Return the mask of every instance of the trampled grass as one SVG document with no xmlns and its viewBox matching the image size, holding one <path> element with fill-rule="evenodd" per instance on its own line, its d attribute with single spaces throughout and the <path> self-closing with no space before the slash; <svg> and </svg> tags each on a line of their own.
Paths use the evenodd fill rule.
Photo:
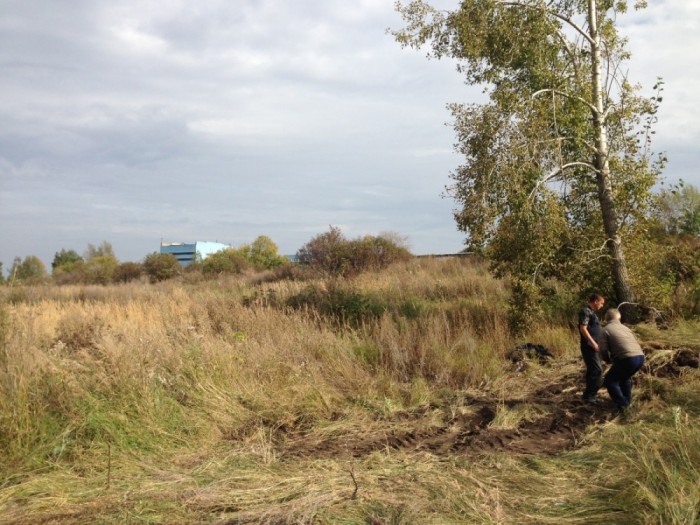
<svg viewBox="0 0 700 525">
<path fill-rule="evenodd" d="M 698 523 L 700 500 L 700 395 L 698 371 L 687 367 L 675 375 L 642 374 L 637 380 L 635 410 L 623 418 L 592 416 L 572 448 L 524 454 L 492 442 L 482 450 L 477 437 L 491 430 L 503 439 L 516 439 L 556 409 L 566 415 L 575 405 L 558 406 L 558 396 L 572 396 L 581 383 L 576 336 L 567 326 L 541 326 L 524 339 L 547 346 L 556 355 L 552 363 L 516 367 L 504 357 L 519 342 L 506 329 L 507 288 L 490 277 L 483 266 L 465 259 L 419 259 L 349 281 L 261 279 L 257 276 L 101 287 L 0 288 L 0 523 L 110 523 L 343 523 L 347 524 L 484 523 Z M 639 335 L 663 352 L 698 340 L 699 325 L 688 321 L 667 331 L 640 325 Z M 294 306 L 294 299 L 311 287 L 316 291 L 302 307 Z M 541 394 L 554 385 L 553 396 Z M 355 307 L 352 318 L 342 312 Z"/>
</svg>

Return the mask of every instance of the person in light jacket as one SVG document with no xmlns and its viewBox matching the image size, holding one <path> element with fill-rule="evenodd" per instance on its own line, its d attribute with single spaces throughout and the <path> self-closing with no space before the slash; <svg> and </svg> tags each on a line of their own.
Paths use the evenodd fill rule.
<svg viewBox="0 0 700 525">
<path fill-rule="evenodd" d="M 630 329 L 621 323 L 621 315 L 618 309 L 612 308 L 605 313 L 606 324 L 603 329 L 599 346 L 601 354 L 605 361 L 612 361 L 612 366 L 605 375 L 603 383 L 616 406 L 618 411 L 625 411 L 632 402 L 632 378 L 644 364 L 645 358 L 641 347 L 633 333 Z"/>
</svg>

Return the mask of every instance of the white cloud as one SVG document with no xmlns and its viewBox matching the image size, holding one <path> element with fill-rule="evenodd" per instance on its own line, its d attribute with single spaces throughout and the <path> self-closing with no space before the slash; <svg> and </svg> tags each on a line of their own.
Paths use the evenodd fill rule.
<svg viewBox="0 0 700 525">
<path fill-rule="evenodd" d="M 422 52 L 401 49 L 383 30 L 402 25 L 391 0 L 344 0 L 281 2 L 270 0 L 133 0 L 129 1 L 73 0 L 69 2 L 5 0 L 0 25 L 0 153 L 0 259 L 7 265 L 15 255 L 37 254 L 47 263 L 60 248 L 81 250 L 89 243 L 112 242 L 120 259 L 137 260 L 156 249 L 161 237 L 171 240 L 217 239 L 234 243 L 249 242 L 260 234 L 270 235 L 287 254 L 333 223 L 350 236 L 391 230 L 407 236 L 416 253 L 459 251 L 464 236 L 455 230 L 451 203 L 440 196 L 460 158 L 452 153 L 453 131 L 443 123 L 451 118 L 445 104 L 477 100 L 481 90 L 466 88 L 450 61 L 426 61 Z M 666 176 L 700 184 L 696 171 L 700 77 L 692 60 L 700 39 L 700 7 L 683 0 L 657 0 L 645 11 L 623 19 L 634 55 L 629 74 L 649 88 L 658 74 L 667 81 L 657 134 L 658 148 L 667 150 L 672 161 Z M 439 0 L 443 7 L 454 7 L 457 1 Z"/>
</svg>

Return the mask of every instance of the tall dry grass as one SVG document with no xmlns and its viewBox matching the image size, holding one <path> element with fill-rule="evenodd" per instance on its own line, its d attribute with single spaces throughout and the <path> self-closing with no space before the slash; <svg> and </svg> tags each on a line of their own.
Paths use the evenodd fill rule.
<svg viewBox="0 0 700 525">
<path fill-rule="evenodd" d="M 71 458 L 98 444 L 123 449 L 147 450 L 251 434 L 262 426 L 272 428 L 308 424 L 331 417 L 341 407 L 352 406 L 353 400 L 375 396 L 381 398 L 405 389 L 394 404 L 398 407 L 410 402 L 411 382 L 421 379 L 438 385 L 460 387 L 482 384 L 499 374 L 502 355 L 512 342 L 500 311 L 507 292 L 480 267 L 461 262 L 416 261 L 380 274 L 365 275 L 351 283 L 281 281 L 267 283 L 244 277 L 197 283 L 130 284 L 110 287 L 54 287 L 5 290 L 3 358 L 0 364 L 2 461 L 5 465 L 40 464 L 47 459 Z M 352 326 L 317 310 L 312 303 L 301 309 L 288 308 L 287 301 L 311 284 L 321 290 L 341 286 L 380 300 L 388 306 L 382 315 L 360 319 Z"/>
<path fill-rule="evenodd" d="M 507 330 L 507 286 L 491 278 L 482 264 L 466 259 L 418 259 L 348 281 L 295 277 L 292 281 L 257 275 L 99 287 L 0 288 L 0 523 L 227 523 L 226 516 L 236 514 L 237 523 L 595 523 L 651 522 L 656 512 L 666 524 L 694 518 L 697 499 L 697 395 L 689 379 L 672 386 L 642 385 L 642 395 L 659 405 L 659 419 L 652 428 L 642 419 L 593 430 L 615 447 L 591 447 L 557 458 L 525 459 L 495 454 L 477 462 L 458 456 L 439 456 L 424 452 L 378 450 L 358 458 L 340 449 L 337 456 L 285 455 L 285 444 L 343 442 L 343 436 L 386 435 L 389 426 L 410 433 L 413 413 L 440 416 L 463 391 L 480 388 L 485 395 L 498 395 L 511 368 L 504 357 L 518 342 Z M 534 326 L 527 339 L 545 345 L 566 362 L 577 355 L 577 336 L 565 325 Z M 505 428 L 531 415 L 524 406 L 522 413 L 504 414 L 492 424 Z M 687 399 L 675 424 L 666 403 L 678 403 Z M 618 507 L 610 507 L 610 493 L 625 492 Z"/>
</svg>

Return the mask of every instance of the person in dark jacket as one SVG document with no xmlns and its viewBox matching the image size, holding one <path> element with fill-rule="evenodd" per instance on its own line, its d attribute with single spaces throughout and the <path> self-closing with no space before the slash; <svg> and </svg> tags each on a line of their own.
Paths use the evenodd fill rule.
<svg viewBox="0 0 700 525">
<path fill-rule="evenodd" d="M 603 330 L 599 345 L 601 356 L 607 361 L 612 361 L 612 366 L 605 375 L 604 384 L 611 398 L 619 411 L 625 411 L 632 402 L 632 376 L 643 366 L 645 359 L 644 354 L 639 343 L 631 330 L 620 322 L 621 315 L 618 309 L 612 308 L 606 312 L 605 318 L 606 324 Z"/>
<path fill-rule="evenodd" d="M 602 364 L 599 351 L 599 341 L 602 335 L 602 330 L 600 322 L 596 314 L 605 304 L 605 298 L 598 294 L 592 294 L 589 298 L 588 302 L 579 312 L 578 326 L 580 335 L 580 349 L 586 368 L 586 387 L 583 394 L 583 401 L 587 403 L 601 403 L 596 394 L 603 384 L 602 371 Z"/>
</svg>

